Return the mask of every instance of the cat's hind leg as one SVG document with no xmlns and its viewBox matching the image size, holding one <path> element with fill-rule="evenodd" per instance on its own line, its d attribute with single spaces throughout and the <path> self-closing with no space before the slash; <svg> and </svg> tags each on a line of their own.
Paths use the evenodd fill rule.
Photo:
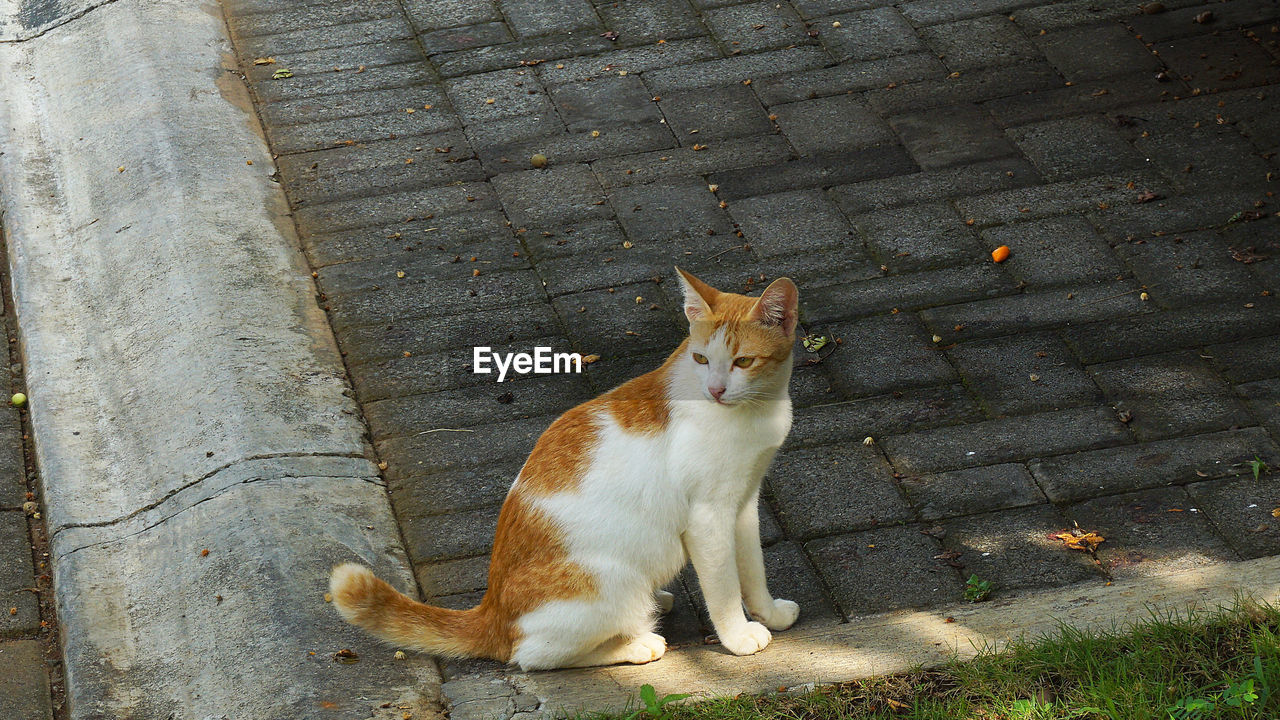
<svg viewBox="0 0 1280 720">
<path fill-rule="evenodd" d="M 662 637 L 652 632 L 654 625 L 652 600 L 646 593 L 627 602 L 607 599 L 552 601 L 521 617 L 518 623 L 521 634 L 510 659 L 524 670 L 534 670 L 628 663 L 644 663 L 661 658 L 667 644 Z"/>
</svg>

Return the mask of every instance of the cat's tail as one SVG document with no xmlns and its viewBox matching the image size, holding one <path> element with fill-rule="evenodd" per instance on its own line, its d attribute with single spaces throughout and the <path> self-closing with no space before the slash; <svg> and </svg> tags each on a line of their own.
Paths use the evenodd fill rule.
<svg viewBox="0 0 1280 720">
<path fill-rule="evenodd" d="M 353 563 L 337 565 L 331 572 L 329 586 L 333 603 L 345 620 L 394 645 L 435 655 L 455 658 L 485 656 L 483 639 L 486 624 L 480 616 L 480 608 L 457 610 L 436 607 L 419 602 L 399 592 L 375 575 L 369 568 Z"/>
</svg>

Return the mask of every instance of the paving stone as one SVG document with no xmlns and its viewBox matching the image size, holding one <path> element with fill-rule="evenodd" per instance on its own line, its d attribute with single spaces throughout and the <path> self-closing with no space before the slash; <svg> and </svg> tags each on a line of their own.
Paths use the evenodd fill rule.
<svg viewBox="0 0 1280 720">
<path fill-rule="evenodd" d="M 1172 350 L 1233 341 L 1280 332 L 1280 308 L 1270 298 L 1258 298 L 1250 309 L 1236 302 L 1145 314 L 1132 317 L 1120 317 L 1065 329 L 1063 333 L 1064 338 L 1084 363 L 1090 364 Z"/>
<path fill-rule="evenodd" d="M 893 471 L 874 447 L 852 440 L 846 444 L 787 451 L 778 455 L 768 474 L 768 484 L 779 509 L 780 520 L 789 537 L 802 540 L 913 520 L 913 513 L 904 501 L 892 476 Z"/>
<path fill-rule="evenodd" d="M 1013 96 L 1058 85 L 1061 81 L 1057 72 L 1047 62 L 1035 61 L 1016 65 L 988 68 L 948 75 L 943 78 L 928 78 L 914 82 L 898 83 L 894 86 L 866 92 L 865 96 L 871 108 L 882 115 L 888 116 L 906 113 L 913 113 L 935 108 L 978 103 Z"/>
<path fill-rule="evenodd" d="M 627 239 L 621 228 L 615 220 L 591 220 L 580 223 L 569 224 L 559 231 L 539 232 L 526 232 L 521 234 L 521 238 L 528 250 L 536 260 L 540 272 L 546 268 L 545 261 L 551 258 L 582 256 L 601 251 L 620 252 L 623 244 Z M 617 285 L 625 284 L 619 281 Z"/>
<path fill-rule="evenodd" d="M 868 9 L 883 6 L 892 5 L 891 0 L 793 0 L 792 5 L 804 18 L 817 18 L 841 12 Z"/>
<path fill-rule="evenodd" d="M 444 83 L 450 98 L 465 124 L 475 123 L 548 111 L 551 105 L 533 70 L 522 68 L 479 74 L 450 80 Z"/>
<path fill-rule="evenodd" d="M 985 341 L 964 342 L 951 347 L 947 352 L 970 388 L 982 398 L 988 411 L 997 416 L 1016 415 L 1097 403 L 1101 398 L 1101 393 L 1060 340 L 1051 334 L 1032 333 Z"/>
<path fill-rule="evenodd" d="M 419 284 L 390 287 L 328 298 L 327 306 L 331 312 L 330 318 L 335 330 L 341 333 L 355 326 L 385 323 L 387 317 L 450 316 L 473 311 L 522 306 L 545 299 L 545 294 L 537 277 L 530 271 L 508 271 L 469 276 L 439 278 L 430 285 Z"/>
<path fill-rule="evenodd" d="M 346 71 L 357 71 L 362 65 L 366 70 L 421 60 L 421 51 L 411 38 L 399 38 L 381 42 L 337 48 L 326 48 L 308 51 L 301 50 L 273 55 L 276 62 L 259 65 L 254 64 L 246 68 L 246 75 L 259 98 L 268 97 L 267 93 L 273 86 L 286 86 L 282 83 L 269 83 L 276 71 L 282 68 L 290 69 L 295 79 L 293 85 L 309 85 L 314 78 L 303 80 L 305 76 L 324 73 L 334 74 L 336 68 Z M 339 73 L 342 82 L 351 82 L 354 78 L 343 76 Z M 297 94 L 300 89 L 295 87 L 288 92 Z"/>
<path fill-rule="evenodd" d="M 1124 205 L 1141 204 L 1138 199 L 1141 192 L 1148 191 L 1161 195 L 1169 194 L 1167 183 L 1150 173 L 1135 171 L 1127 174 L 1109 175 L 996 192 L 958 200 L 957 205 L 964 216 L 973 219 L 979 227 L 1048 217 L 1102 206 L 1113 207 Z"/>
<path fill-rule="evenodd" d="M 1120 411 L 1131 411 L 1133 420 L 1127 425 L 1140 440 L 1151 440 L 1254 424 L 1249 413 L 1230 388 L 1201 358 L 1191 352 L 1179 352 L 1091 366 L 1089 371 L 1099 386 Z"/>
<path fill-rule="evenodd" d="M 917 52 L 926 49 L 911 26 L 895 7 L 881 7 L 864 11 L 835 15 L 814 24 L 820 31 L 819 40 L 839 61 L 854 60 L 871 60 Z M 835 28 L 833 22 L 839 22 L 841 27 Z"/>
<path fill-rule="evenodd" d="M 774 50 L 685 64 L 679 67 L 671 67 L 648 71 L 645 76 L 647 85 L 660 94 L 673 92 L 677 90 L 726 85 L 776 75 L 810 69 L 827 65 L 831 57 L 821 48 L 813 46 L 801 46 L 795 48 Z"/>
<path fill-rule="evenodd" d="M 1051 182 L 1074 179 L 1140 167 L 1146 160 L 1115 132 L 1115 123 L 1094 115 L 1052 121 L 1010 129 L 1007 133 L 1020 150 L 1031 160 L 1043 178 Z"/>
<path fill-rule="evenodd" d="M 38 603 L 38 596 L 30 589 L 36 586 L 30 577 L 25 588 L 6 591 L 0 589 L 0 649 L 5 646 L 4 638 L 13 638 L 30 637 L 40 631 L 41 627 L 40 611 Z M 0 709 L 3 708 L 4 697 L 0 697 Z M 0 691 L 4 685 L 0 680 Z M 4 659 L 0 654 L 0 662 Z"/>
<path fill-rule="evenodd" d="M 1107 540 L 1096 551 L 1104 570 L 1114 577 L 1144 577 L 1191 569 L 1205 565 L 1238 560 L 1239 556 L 1216 535 L 1204 513 L 1197 509 L 1185 489 L 1179 487 L 1145 491 L 1091 500 L 1065 508 L 1066 517 L 1085 530 L 1096 532 Z"/>
<path fill-rule="evenodd" d="M 491 188 L 485 183 L 456 183 L 445 187 L 400 192 L 372 197 L 338 201 L 299 208 L 294 214 L 300 233 L 306 236 L 321 232 L 328 233 L 374 226 L 385 226 L 398 220 L 407 222 L 411 218 L 433 219 L 437 216 L 489 209 L 496 205 Z"/>
<path fill-rule="evenodd" d="M 750 53 L 793 45 L 799 45 L 811 42 L 805 31 L 803 22 L 790 5 L 768 2 L 756 2 L 708 10 L 702 13 L 703 20 L 727 52 L 738 50 L 744 53 Z"/>
<path fill-rule="evenodd" d="M 1160 61 L 1132 35 L 1118 24 L 1093 27 L 1068 29 L 1036 37 L 1036 41 L 1047 58 L 1070 81 L 1078 82 L 1103 78 L 1138 71 L 1154 74 L 1161 69 Z"/>
<path fill-rule="evenodd" d="M 488 246 L 489 251 L 480 253 L 488 260 L 496 260 L 492 253 L 514 250 L 507 244 L 514 241 L 504 215 L 497 210 L 482 210 L 475 212 L 401 222 L 385 226 L 374 226 L 330 233 L 322 233 L 305 236 L 303 245 L 313 268 L 319 269 L 329 265 L 382 257 L 396 256 L 406 252 L 421 251 L 432 255 L 442 262 L 451 260 L 465 251 L 475 254 L 480 246 Z"/>
<path fill-rule="evenodd" d="M 1045 497 L 1023 465 L 1010 463 L 905 478 L 900 481 L 910 504 L 918 510 L 920 518 L 927 521 L 1035 505 L 1045 502 Z"/>
<path fill-rule="evenodd" d="M 1035 34 L 1042 30 L 1048 31 L 1085 26 L 1099 25 L 1105 22 L 1129 18 L 1141 11 L 1129 0 L 1067 0 L 1069 1 L 1018 9 L 1012 16 L 1019 26 L 1031 33 Z M 1166 7 L 1182 3 L 1166 3 Z M 1199 0 L 1186 0 L 1188 4 Z"/>
<path fill-rule="evenodd" d="M 955 264 L 981 257 L 982 253 L 974 232 L 966 226 L 950 203 L 934 202 L 905 208 L 884 210 L 853 217 L 852 222 L 867 239 L 868 246 L 878 261 L 893 271 L 912 271 Z"/>
<path fill-rule="evenodd" d="M 1139 128 L 1128 129 L 1136 136 L 1133 141 L 1137 150 L 1145 155 L 1179 186 L 1194 190 L 1239 188 L 1255 188 L 1263 184 L 1266 173 L 1274 171 L 1273 167 L 1256 154 L 1251 143 L 1230 125 L 1217 123 L 1215 111 L 1200 104 L 1176 102 L 1161 104 L 1158 109 L 1135 106 L 1132 114 L 1151 118 Z"/>
<path fill-rule="evenodd" d="M 502 418 L 489 424 L 468 428 L 469 432 L 444 431 L 422 434 L 381 437 L 375 428 L 374 438 L 380 457 L 387 458 L 391 464 L 387 474 L 389 483 L 427 474 L 481 467 L 488 467 L 505 462 L 523 463 L 532 449 L 537 439 L 556 418 L 548 417 L 513 420 Z"/>
<path fill-rule="evenodd" d="M 430 285 L 442 279 L 453 279 L 469 275 L 478 270 L 482 273 L 529 269 L 527 259 L 522 256 L 513 258 L 513 251 L 521 246 L 508 236 L 466 245 L 457 245 L 453 248 L 442 251 L 435 249 L 407 252 L 367 260 L 331 265 L 318 270 L 317 284 L 324 295 L 337 297 L 362 292 L 394 288 L 403 288 L 413 293 L 412 286 L 424 284 Z M 465 257 L 454 253 L 466 253 Z"/>
<path fill-rule="evenodd" d="M 944 66 L 930 53 L 914 53 L 864 61 L 845 61 L 830 67 L 819 68 L 753 81 L 751 86 L 762 102 L 771 105 L 882 87 L 890 83 L 908 82 L 945 74 Z"/>
<path fill-rule="evenodd" d="M 806 356 L 801 349 L 797 354 L 789 389 L 789 394 L 792 400 L 793 409 L 832 403 L 843 399 L 842 394 L 838 392 L 831 376 L 821 365 L 807 365 Z"/>
<path fill-rule="evenodd" d="M 1280 506 L 1280 487 L 1274 472 L 1262 475 L 1256 481 L 1252 476 L 1206 481 L 1190 485 L 1186 488 L 1197 508 L 1207 516 L 1215 528 L 1242 557 L 1248 559 L 1280 554 L 1280 522 L 1272 514 L 1273 509 Z"/>
<path fill-rule="evenodd" d="M 359 400 L 364 403 L 395 397 L 494 383 L 496 370 L 490 373 L 473 373 L 473 348 L 467 347 L 439 353 L 403 355 L 366 364 L 351 371 L 351 378 Z M 550 336 L 509 343 L 498 342 L 487 338 L 473 338 L 474 347 L 489 347 L 496 356 L 509 353 L 533 353 L 535 347 L 545 347 L 556 353 L 570 352 L 568 339 Z M 505 378 L 507 382 L 522 380 L 525 376 L 510 374 Z"/>
<path fill-rule="evenodd" d="M 1035 506 L 971 516 L 941 523 L 947 533 L 942 542 L 947 551 L 961 553 L 954 561 L 963 564 L 962 576 L 974 575 L 993 584 L 992 599 L 1004 599 L 1010 590 L 1063 586 L 1091 580 L 1103 580 L 1104 576 L 1086 553 L 1067 549 L 1060 541 L 1048 539 L 1049 535 L 1069 529 L 1070 525 L 1056 508 L 1047 503 Z"/>
<path fill-rule="evenodd" d="M 1024 6 L 1040 4 L 1035 0 L 918 0 L 901 4 L 902 13 L 917 26 L 930 25 L 996 13 L 1008 15 L 1010 11 Z"/>
<path fill-rule="evenodd" d="M 441 427 L 459 428 L 516 418 L 531 418 L 561 413 L 594 396 L 588 383 L 580 375 L 534 375 L 511 382 L 496 383 L 496 372 L 492 384 L 437 391 L 421 395 L 403 396 L 363 404 L 363 408 L 370 426 L 378 437 L 384 438 L 396 435 L 433 431 Z"/>
<path fill-rule="evenodd" d="M 1252 208 L 1255 201 L 1262 199 L 1264 195 L 1245 190 L 1229 190 L 1220 192 L 1209 191 L 1192 195 L 1175 195 L 1140 204 L 1124 204 L 1104 210 L 1094 209 L 1085 213 L 1103 235 L 1113 244 L 1200 229 L 1217 228 L 1223 226 L 1234 213 Z"/>
<path fill-rule="evenodd" d="M 790 277 L 806 293 L 812 289 L 877 278 L 882 275 L 878 265 L 869 258 L 856 236 L 844 241 L 828 238 L 823 249 L 769 257 L 760 263 L 762 267 L 766 266 L 778 276 Z"/>
<path fill-rule="evenodd" d="M 679 0 L 627 0 L 623 2 L 602 4 L 597 8 L 607 28 L 620 34 L 619 41 L 628 44 L 646 44 L 658 41 L 692 37 L 705 34 L 707 29 L 699 22 L 699 17 L 687 3 Z"/>
<path fill-rule="evenodd" d="M 388 464 L 388 490 L 397 512 L 418 516 L 435 515 L 472 510 L 500 505 L 519 473 L 525 458 L 512 458 L 474 468 L 457 468 L 438 472 L 405 463 L 411 460 L 416 463 L 417 457 L 386 457 Z M 530 451 L 533 444 L 530 440 L 526 453 Z"/>
<path fill-rule="evenodd" d="M 1271 336 L 1212 346 L 1208 347 L 1206 354 L 1210 357 L 1213 364 L 1226 379 L 1233 383 L 1239 383 L 1280 376 L 1280 335 Z"/>
<path fill-rule="evenodd" d="M 845 242 L 852 233 L 849 224 L 837 208 L 820 190 L 801 190 L 735 201 L 729 207 L 730 214 L 737 222 L 753 250 L 764 259 L 790 253 L 817 250 Z"/>
<path fill-rule="evenodd" d="M 991 249 L 1007 245 L 1011 250 L 1010 258 L 1002 264 L 1015 278 L 1036 290 L 1046 287 L 1114 278 L 1125 272 L 1105 242 L 1082 216 L 1073 214 L 1034 221 L 997 226 L 983 231 L 982 238 Z"/>
<path fill-rule="evenodd" d="M 826 187 L 915 172 L 919 169 L 902 147 L 894 145 L 882 145 L 861 150 L 799 158 L 761 167 L 749 167 L 710 174 L 709 181 L 720 186 L 719 196 L 728 200 L 812 187 Z"/>
<path fill-rule="evenodd" d="M 682 578 L 678 577 L 665 588 L 675 596 L 672 610 L 659 618 L 659 625 L 656 631 L 666 639 L 669 648 L 673 646 L 701 644 L 704 638 L 712 633 L 709 622 L 700 617 L 697 603 L 686 588 Z"/>
<path fill-rule="evenodd" d="M 497 522 L 499 507 L 491 507 L 442 515 L 416 516 L 402 513 L 399 518 L 410 557 L 415 563 L 436 562 L 476 556 L 490 551 Z"/>
<path fill-rule="evenodd" d="M 1157 43 L 1156 47 L 1160 60 L 1192 87 L 1212 92 L 1236 88 L 1280 83 L 1280 62 L 1247 37 L 1237 33 L 1216 33 L 1189 38 Z"/>
<path fill-rule="evenodd" d="M 547 125 L 537 131 L 534 137 L 524 138 L 500 132 L 505 127 L 510 127 L 512 121 L 500 121 L 486 125 L 483 132 L 497 136 L 477 148 L 477 153 L 490 173 L 497 174 L 522 170 L 529 167 L 529 159 L 535 154 L 544 154 L 552 165 L 584 163 L 656 150 L 667 151 L 674 149 L 677 144 L 669 129 L 658 123 L 646 126 L 626 124 L 600 124 L 593 131 L 573 132 L 562 132 L 557 118 L 546 115 Z M 471 137 L 477 125 L 467 129 Z"/>
<path fill-rule="evenodd" d="M 926 606 L 958 601 L 963 596 L 963 585 L 954 571 L 934 558 L 940 551 L 938 544 L 913 525 L 878 529 L 811 541 L 805 545 L 819 572 L 832 591 L 835 600 L 848 618 L 894 609 Z"/>
<path fill-rule="evenodd" d="M 529 38 L 499 45 L 480 47 L 454 52 L 435 55 L 432 59 L 442 77 L 453 78 L 507 69 L 555 60 L 560 60 L 582 55 L 593 55 L 611 50 L 616 46 L 596 32 L 580 32 L 561 35 Z"/>
<path fill-rule="evenodd" d="M 372 44 L 413 37 L 413 29 L 400 14 L 371 20 L 325 27 L 310 27 L 274 34 L 251 37 L 237 36 L 234 43 L 241 59 L 249 64 L 256 58 L 334 48 Z"/>
<path fill-rule="evenodd" d="M 339 118 L 295 125 L 270 125 L 267 132 L 273 150 L 278 156 L 406 136 L 424 135 L 460 127 L 458 117 L 453 112 L 417 112 L 410 114 L 400 108 L 395 111 Z"/>
<path fill-rule="evenodd" d="M 930 340 L 930 336 L 918 318 L 908 313 L 873 317 L 847 323 L 835 323 L 826 329 L 842 342 L 824 362 L 830 369 L 842 390 L 853 397 L 874 395 L 896 389 L 948 383 L 957 379 L 954 370 L 943 355 Z"/>
<path fill-rule="evenodd" d="M 422 51 L 429 56 L 480 47 L 504 44 L 510 42 L 514 39 L 506 23 L 494 21 L 419 33 L 418 38 Z"/>
<path fill-rule="evenodd" d="M 452 0 L 404 0 L 403 5 L 407 14 L 416 26 L 422 31 L 470 25 L 501 20 L 502 17 L 495 0 L 476 0 L 464 3 L 459 3 Z"/>
<path fill-rule="evenodd" d="M 798 409 L 794 413 L 792 432 L 784 445 L 784 449 L 836 443 L 857 444 L 869 436 L 875 438 L 946 425 L 978 421 L 983 416 L 960 384 L 939 387 L 899 390 L 875 397 Z"/>
<path fill-rule="evenodd" d="M 695 151 L 690 147 L 662 150 L 616 158 L 606 158 L 591 165 L 605 188 L 623 187 L 670 178 L 686 179 L 690 176 L 724 172 L 731 173 L 736 169 L 754 167 L 776 162 L 779 156 L 786 157 L 792 153 L 790 146 L 780 135 L 769 135 L 710 142 L 703 150 Z"/>
<path fill-rule="evenodd" d="M 680 40 L 673 40 L 657 44 L 614 50 L 607 52 L 585 53 L 580 57 L 564 57 L 555 62 L 540 62 L 535 68 L 546 86 L 550 87 L 567 82 L 576 82 L 605 77 L 618 77 L 621 73 L 636 74 L 659 69 L 671 68 L 701 60 L 717 59 L 722 57 L 715 43 L 709 37 L 696 37 Z"/>
<path fill-rule="evenodd" d="M 868 110 L 861 99 L 852 95 L 837 95 L 775 106 L 770 109 L 785 134 L 801 155 L 812 156 L 825 153 L 849 151 L 896 143 L 896 137 L 885 122 Z"/>
<path fill-rule="evenodd" d="M 1004 16 L 987 16 L 932 26 L 923 29 L 920 33 L 951 71 L 964 71 L 982 67 L 1019 63 L 1039 58 L 1040 54 L 1035 45 L 1028 40 L 1014 23 Z"/>
<path fill-rule="evenodd" d="M 21 442 L 11 441 L 0 444 L 0 509 L 19 509 L 26 501 L 25 462 Z M 21 434 L 21 421 L 18 410 L 11 407 L 0 410 L 0 437 L 9 438 L 18 438 Z"/>
<path fill-rule="evenodd" d="M 819 324 L 845 318 L 863 316 L 896 308 L 903 310 L 924 308 L 944 303 L 967 303 L 958 308 L 970 307 L 966 301 L 1008 295 L 1014 291 L 1014 283 L 992 263 L 896 275 L 890 275 L 848 284 L 819 288 L 807 292 L 801 297 L 802 315 L 806 322 Z"/>
<path fill-rule="evenodd" d="M 1151 15 L 1137 15 L 1129 21 L 1135 33 L 1142 35 L 1147 42 L 1155 42 L 1204 33 L 1207 26 L 1195 23 L 1194 18 L 1205 10 L 1208 4 L 1203 2 L 1178 3 L 1185 6 L 1168 12 Z M 1209 27 L 1215 29 L 1236 27 L 1274 20 L 1280 16 L 1280 11 L 1272 3 L 1261 3 L 1250 0 L 1237 1 L 1212 4 L 1213 20 Z"/>
<path fill-rule="evenodd" d="M 876 210 L 933 201 L 942 196 L 964 196 L 1024 186 L 1038 181 L 1038 174 L 1023 158 L 1008 157 L 946 169 L 914 173 L 864 181 L 831 188 L 831 195 L 846 213 L 852 216 Z"/>
<path fill-rule="evenodd" d="M 456 120 L 442 109 L 447 106 L 445 95 L 423 76 L 417 85 L 344 93 L 334 95 L 284 100 L 259 105 L 259 111 L 267 127 L 316 123 L 355 117 L 399 113 L 410 117 L 413 123 L 404 127 L 424 128 L 417 133 L 433 132 L 456 125 Z M 385 127 L 379 122 L 378 132 L 371 137 L 384 138 L 398 131 L 393 127 Z M 350 139 L 339 136 L 333 140 Z M 432 106 L 431 110 L 425 109 L 426 104 Z"/>
<path fill-rule="evenodd" d="M 706 183 L 699 180 L 656 182 L 646 185 L 615 189 L 608 199 L 629 238 L 638 245 L 671 241 L 686 243 L 700 243 L 712 235 L 732 235 L 732 228 L 727 215 L 719 206 L 714 195 L 708 191 Z"/>
<path fill-rule="evenodd" d="M 374 0 L 357 4 L 343 3 L 322 3 L 251 14 L 240 14 L 229 16 L 227 20 L 229 28 L 235 35 L 247 38 L 262 35 L 272 35 L 302 30 L 311 30 L 335 27 L 399 16 L 401 12 L 398 3 L 387 0 Z"/>
<path fill-rule="evenodd" d="M 535 0 L 499 0 L 501 5 L 505 18 L 517 35 L 524 37 L 571 32 L 599 26 L 600 20 L 588 0 L 564 0 L 554 3 L 539 2 Z"/>
<path fill-rule="evenodd" d="M 453 182 L 484 180 L 485 174 L 479 163 L 470 159 L 473 155 L 461 131 L 416 138 L 391 140 L 375 144 L 343 147 L 278 158 L 278 169 L 288 177 L 289 195 L 295 206 L 439 186 Z"/>
<path fill-rule="evenodd" d="M 475 557 L 425 564 L 417 568 L 416 575 L 424 597 L 430 598 L 478 592 L 486 590 L 490 555 L 480 555 Z"/>
<path fill-rule="evenodd" d="M 25 514 L 20 510 L 0 511 L 0 587 L 0 591 L 11 592 L 26 588 L 32 587 L 34 572 L 32 564 L 31 547 L 27 533 L 27 522 Z"/>
<path fill-rule="evenodd" d="M 53 720 L 47 671 L 39 642 L 34 640 L 0 641 L 0 664 L 6 668 L 6 672 L 0 675 L 0 716 L 14 720 Z"/>
<path fill-rule="evenodd" d="M 896 468 L 907 474 L 919 474 L 1023 460 L 1081 450 L 1115 446 L 1129 441 L 1128 433 L 1111 410 L 1098 407 L 1083 407 L 1022 417 L 999 419 L 964 425 L 938 428 L 884 438 L 880 444 Z"/>
<path fill-rule="evenodd" d="M 498 328 L 492 335 L 493 342 L 514 342 L 544 337 L 561 331 L 559 321 L 548 303 L 541 302 L 530 305 L 483 311 L 470 311 L 462 315 L 409 318 L 403 317 L 387 318 L 377 324 L 351 329 L 338 338 L 348 366 L 354 368 L 362 364 L 403 356 L 404 352 L 429 353 L 472 348 L 475 340 L 461 329 L 475 327 Z"/>
<path fill-rule="evenodd" d="M 602 203 L 605 196 L 591 169 L 585 163 L 549 167 L 499 175 L 492 179 L 492 184 L 502 202 L 508 216 L 517 227 L 526 227 L 532 230 L 562 225 L 570 222 L 608 217 L 609 207 Z"/>
<path fill-rule="evenodd" d="M 820 622 L 842 619 L 833 601 L 827 595 L 811 561 L 799 543 L 788 541 L 776 543 L 764 549 L 766 576 L 770 591 L 775 597 L 789 599 L 800 605 L 800 616 L 797 627 Z"/>
<path fill-rule="evenodd" d="M 434 82 L 436 78 L 428 63 L 420 61 L 370 67 L 360 71 L 358 63 L 345 70 L 316 73 L 277 79 L 269 79 L 255 84 L 255 92 L 260 102 L 268 103 L 309 98 L 318 98 L 357 92 L 409 87 Z M 276 65 L 262 66 L 266 68 L 279 67 L 279 60 Z M 352 63 L 361 56 L 353 54 Z M 413 60 L 421 60 L 419 55 Z"/>
<path fill-rule="evenodd" d="M 1017 152 L 995 125 L 987 113 L 974 105 L 958 105 L 949 108 L 921 113 L 891 117 L 888 122 L 900 136 L 914 159 L 922 168 L 929 170 L 970 163 Z M 936 120 L 941 113 L 948 118 L 948 123 L 940 124 Z"/>
<path fill-rule="evenodd" d="M 1280 379 L 1268 379 L 1240 385 L 1236 389 L 1237 393 L 1251 408 L 1255 417 L 1267 427 L 1273 437 L 1280 437 Z"/>
<path fill-rule="evenodd" d="M 629 75 L 561 85 L 554 90 L 552 97 L 561 117 L 570 131 L 589 131 L 603 124 L 656 124 L 664 118 L 652 101 L 652 97 L 638 76 Z"/>
<path fill-rule="evenodd" d="M 773 128 L 763 107 L 750 86 L 737 84 L 725 87 L 673 93 L 662 96 L 658 104 L 671 130 L 683 145 L 706 144 L 710 141 L 761 134 L 772 132 Z"/>
<path fill-rule="evenodd" d="M 1098 80 L 1087 80 L 1059 86 L 1053 84 L 1014 95 L 1008 95 L 980 102 L 981 106 L 993 115 L 1001 125 L 1013 126 L 1080 115 L 1110 113 L 1114 123 L 1116 118 L 1126 114 L 1122 111 L 1133 105 L 1158 103 L 1173 99 L 1167 95 L 1169 86 L 1154 79 L 1154 73 L 1120 75 Z"/>
<path fill-rule="evenodd" d="M 942 337 L 944 344 L 965 339 L 985 338 L 1048 328 L 1069 327 L 1098 320 L 1109 319 L 1113 322 L 1128 315 L 1154 311 L 1151 305 L 1138 299 L 1138 288 L 1130 282 L 1106 282 L 1057 289 L 1049 291 L 1008 295 L 997 298 L 950 305 L 925 310 L 921 315 L 934 333 Z"/>
<path fill-rule="evenodd" d="M 1034 460 L 1028 465 L 1037 481 L 1053 502 L 1073 502 L 1097 496 L 1170 485 L 1181 485 L 1201 479 L 1237 475 L 1247 470 L 1243 463 L 1258 454 L 1268 455 L 1276 453 L 1276 447 L 1258 427 L 1135 444 Z"/>
<path fill-rule="evenodd" d="M 676 321 L 676 313 L 683 317 L 679 299 L 671 300 L 652 282 L 619 287 L 612 293 L 602 290 L 571 294 L 556 298 L 553 303 L 577 349 L 584 354 L 598 354 L 607 359 L 651 352 L 671 352 L 687 334 L 687 325 Z M 635 302 L 636 296 L 644 300 Z"/>
<path fill-rule="evenodd" d="M 1137 278 L 1150 288 L 1149 294 L 1152 299 L 1166 307 L 1181 307 L 1234 297 L 1245 298 L 1257 297 L 1261 289 L 1245 266 L 1232 260 L 1227 247 L 1212 231 L 1203 231 L 1152 238 L 1117 246 L 1116 251 L 1132 267 Z"/>
</svg>

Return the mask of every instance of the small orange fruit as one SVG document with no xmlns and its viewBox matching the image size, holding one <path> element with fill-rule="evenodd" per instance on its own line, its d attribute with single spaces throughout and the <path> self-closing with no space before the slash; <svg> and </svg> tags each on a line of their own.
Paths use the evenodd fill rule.
<svg viewBox="0 0 1280 720">
<path fill-rule="evenodd" d="M 1007 246 L 1001 246 L 992 251 L 992 258 L 995 263 L 1000 263 L 1008 259 L 1010 255 L 1010 248 Z"/>
</svg>

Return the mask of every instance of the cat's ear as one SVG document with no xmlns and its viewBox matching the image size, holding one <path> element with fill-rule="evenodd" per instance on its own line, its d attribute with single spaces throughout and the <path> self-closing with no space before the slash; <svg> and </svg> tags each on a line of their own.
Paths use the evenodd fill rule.
<svg viewBox="0 0 1280 720">
<path fill-rule="evenodd" d="M 683 290 L 685 315 L 691 323 L 696 320 L 707 318 L 711 313 L 711 304 L 719 292 L 694 276 L 677 267 L 675 269 Z"/>
<path fill-rule="evenodd" d="M 798 320 L 798 288 L 789 278 L 783 277 L 775 280 L 764 290 L 752 311 L 752 318 L 761 324 L 768 326 L 778 326 L 789 336 L 793 334 Z"/>
</svg>

